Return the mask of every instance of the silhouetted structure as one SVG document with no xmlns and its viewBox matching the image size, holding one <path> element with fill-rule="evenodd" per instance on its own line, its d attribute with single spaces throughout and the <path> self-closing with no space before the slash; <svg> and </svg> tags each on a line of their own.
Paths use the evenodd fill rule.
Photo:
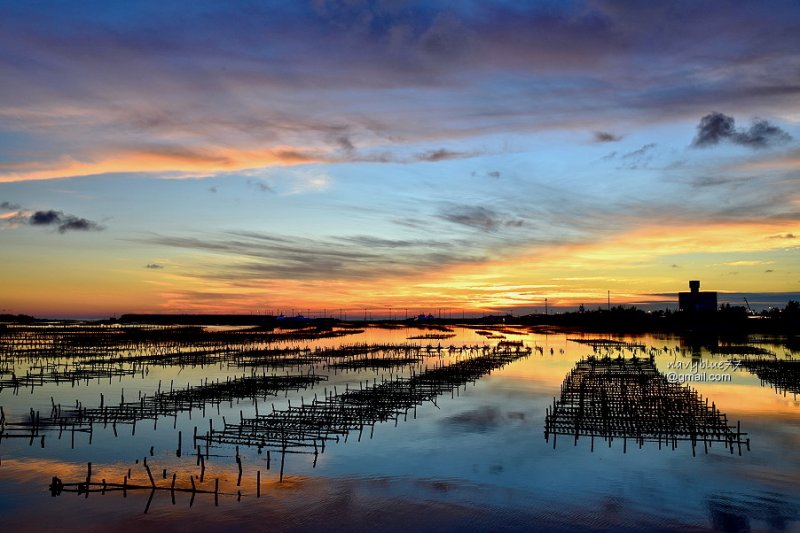
<svg viewBox="0 0 800 533">
<path fill-rule="evenodd" d="M 702 442 L 706 451 L 711 442 L 721 442 L 733 452 L 736 444 L 740 455 L 742 443 L 749 447 L 749 441 L 736 426 L 729 426 L 726 415 L 719 412 L 713 402 L 710 407 L 697 392 L 680 384 L 671 382 L 657 370 L 652 358 L 588 358 L 579 362 L 562 383 L 560 400 L 554 400 L 552 408 L 548 408 L 545 424 L 545 439 L 549 441 L 551 434 L 555 448 L 557 435 L 572 436 L 576 445 L 579 436 L 590 437 L 593 451 L 595 436 L 602 438 L 610 445 L 614 438 L 622 439 L 626 450 L 629 438 L 641 447 L 645 441 L 677 447 L 677 441 L 691 441 L 693 453 L 697 444 Z"/>
<path fill-rule="evenodd" d="M 161 417 L 176 417 L 180 413 L 200 409 L 205 417 L 205 406 L 251 398 L 256 406 L 256 399 L 276 395 L 280 392 L 304 389 L 326 380 L 326 376 L 314 376 L 313 365 L 323 365 L 333 371 L 369 368 L 376 370 L 405 366 L 420 365 L 426 357 L 467 356 L 467 361 L 482 361 L 488 357 L 493 361 L 505 354 L 515 358 L 532 353 L 520 342 L 505 341 L 494 348 L 485 345 L 459 346 L 388 344 L 358 344 L 335 347 L 295 348 L 273 348 L 246 350 L 242 346 L 232 345 L 226 350 L 215 355 L 214 364 L 227 363 L 229 367 L 268 368 L 307 368 L 301 375 L 257 375 L 254 371 L 248 376 L 202 383 L 198 387 L 187 384 L 185 389 L 174 389 L 172 380 L 167 391 L 162 392 L 160 380 L 157 392 L 151 396 L 139 394 L 138 400 L 126 402 L 123 390 L 119 405 L 107 405 L 101 393 L 99 408 L 84 407 L 78 400 L 73 408 L 64 408 L 53 401 L 50 415 L 42 416 L 34 409 L 25 418 L 7 421 L 0 405 L 0 442 L 5 438 L 41 439 L 43 448 L 45 431 L 69 432 L 74 443 L 75 432 L 88 433 L 91 439 L 94 424 L 110 425 L 116 434 L 116 424 L 132 424 L 134 434 L 137 421 L 154 420 L 154 426 Z M 63 369 L 56 365 L 46 372 L 39 366 L 35 372 L 19 376 L 0 366 L 0 392 L 6 385 L 16 390 L 50 383 L 77 382 L 146 372 L 150 362 L 162 363 L 161 355 L 119 357 L 113 365 L 97 360 L 84 360 L 85 366 Z M 163 355 L 171 365 L 183 367 L 186 361 L 176 359 L 172 351 Z M 204 352 L 190 352 L 189 355 L 201 355 L 202 364 L 212 364 Z M 449 371 L 438 369 L 441 374 L 473 363 L 461 362 L 451 366 Z M 131 358 L 136 362 L 129 368 L 116 365 Z M 437 376 L 436 371 L 430 370 L 422 375 Z M 10 372 L 11 379 L 4 379 L 3 375 Z"/>
<path fill-rule="evenodd" d="M 209 444 L 255 446 L 260 451 L 266 448 L 269 466 L 269 450 L 281 452 L 281 480 L 283 473 L 283 464 L 286 453 L 314 453 L 314 466 L 318 454 L 324 452 L 326 441 L 338 441 L 342 436 L 346 442 L 349 432 L 358 431 L 359 441 L 364 428 L 374 429 L 375 423 L 390 421 L 397 423 L 400 417 L 406 418 L 412 408 L 416 417 L 416 407 L 426 402 L 435 402 L 436 397 L 447 392 L 453 393 L 462 386 L 475 381 L 492 371 L 531 354 L 532 350 L 520 345 L 493 348 L 480 355 L 414 374 L 410 377 L 389 379 L 382 382 L 338 392 L 335 387 L 322 398 L 316 398 L 310 403 L 303 402 L 299 405 L 289 403 L 288 409 L 276 410 L 250 418 L 243 418 L 237 423 L 226 423 L 222 430 L 214 430 L 196 438 Z"/>
<path fill-rule="evenodd" d="M 153 396 L 140 395 L 136 401 L 125 401 L 124 390 L 119 405 L 105 405 L 101 393 L 101 405 L 96 408 L 87 408 L 76 401 L 75 408 L 64 408 L 53 401 L 50 416 L 41 417 L 39 412 L 31 409 L 29 417 L 18 421 L 6 421 L 4 412 L 0 406 L 0 441 L 10 438 L 39 439 L 44 448 L 44 431 L 59 430 L 59 440 L 64 432 L 70 432 L 74 448 L 74 435 L 75 431 L 89 434 L 91 443 L 94 424 L 111 425 L 116 436 L 116 424 L 132 424 L 134 435 L 137 421 L 152 420 L 156 423 L 161 417 L 174 417 L 177 423 L 177 414 L 198 409 L 205 415 L 206 405 L 214 405 L 246 398 L 266 400 L 269 396 L 276 396 L 281 392 L 301 390 L 326 380 L 326 376 L 319 376 L 309 373 L 298 375 L 258 375 L 205 383 L 199 386 L 188 386 L 184 389 L 171 389 L 163 392 L 159 389 Z"/>
<path fill-rule="evenodd" d="M 713 312 L 717 310 L 717 293 L 709 291 L 700 291 L 700 280 L 689 280 L 690 292 L 679 292 L 679 310 L 687 312 Z"/>
</svg>

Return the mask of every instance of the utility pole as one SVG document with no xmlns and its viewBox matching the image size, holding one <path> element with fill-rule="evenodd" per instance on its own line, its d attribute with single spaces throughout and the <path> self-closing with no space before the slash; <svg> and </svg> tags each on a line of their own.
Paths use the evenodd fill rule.
<svg viewBox="0 0 800 533">
<path fill-rule="evenodd" d="M 545 313 L 547 317 L 548 315 L 548 298 L 545 298 Z"/>
<path fill-rule="evenodd" d="M 607 308 L 610 312 L 610 290 L 608 290 L 607 301 Z"/>
</svg>

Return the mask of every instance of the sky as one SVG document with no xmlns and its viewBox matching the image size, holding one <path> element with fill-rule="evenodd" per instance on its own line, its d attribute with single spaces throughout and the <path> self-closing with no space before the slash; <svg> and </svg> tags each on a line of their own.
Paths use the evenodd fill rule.
<svg viewBox="0 0 800 533">
<path fill-rule="evenodd" d="M 210 312 L 255 313 L 376 309 L 528 312 L 588 305 L 621 304 L 671 306 L 691 278 L 738 305 L 745 292 L 757 306 L 781 305 L 800 293 L 800 7 L 792 1 L 561 2 L 484 1 L 316 0 L 308 2 L 0 1 L 0 312 L 55 316 L 108 316 L 128 312 Z"/>
</svg>

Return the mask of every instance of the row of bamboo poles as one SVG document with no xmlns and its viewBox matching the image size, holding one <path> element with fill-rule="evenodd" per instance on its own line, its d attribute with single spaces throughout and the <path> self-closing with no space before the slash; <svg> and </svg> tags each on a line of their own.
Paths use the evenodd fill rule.
<svg viewBox="0 0 800 533">
<path fill-rule="evenodd" d="M 554 398 L 552 406 L 547 409 L 545 424 L 545 439 L 552 437 L 555 448 L 558 435 L 572 436 L 576 445 L 580 436 L 590 438 L 593 451 L 595 437 L 603 439 L 611 446 L 613 439 L 621 439 L 626 452 L 628 438 L 641 447 L 645 442 L 657 442 L 660 449 L 664 444 L 675 448 L 679 441 L 691 441 L 693 455 L 699 443 L 703 444 L 706 453 L 713 442 L 722 442 L 733 453 L 736 446 L 741 456 L 743 443 L 749 451 L 749 442 L 738 423 L 734 426 L 728 423 L 727 416 L 689 387 L 671 382 L 656 369 L 653 358 L 598 358 L 590 357 L 577 363 L 561 385 L 560 399 Z"/>
<path fill-rule="evenodd" d="M 407 419 L 410 410 L 416 415 L 416 408 L 426 402 L 435 403 L 439 395 L 449 392 L 454 395 L 456 391 L 486 374 L 519 358 L 530 355 L 531 351 L 524 349 L 495 349 L 486 353 L 445 365 L 439 365 L 408 377 L 397 377 L 379 382 L 360 382 L 358 389 L 347 387 L 341 392 L 335 387 L 320 398 L 294 405 L 282 410 L 273 409 L 269 412 L 226 424 L 220 430 L 212 430 L 197 439 L 206 441 L 207 445 L 241 445 L 255 447 L 260 451 L 279 451 L 283 460 L 286 453 L 313 453 L 315 457 L 324 451 L 326 441 L 345 439 L 352 432 L 357 431 L 360 439 L 365 428 L 370 428 L 370 435 L 376 423 L 394 421 L 396 425 L 400 417 Z"/>
</svg>

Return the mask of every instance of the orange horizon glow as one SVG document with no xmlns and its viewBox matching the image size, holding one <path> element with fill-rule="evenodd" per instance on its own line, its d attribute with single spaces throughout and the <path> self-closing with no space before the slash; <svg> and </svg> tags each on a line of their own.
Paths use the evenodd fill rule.
<svg viewBox="0 0 800 533">
<path fill-rule="evenodd" d="M 419 275 L 357 280 L 331 279 L 270 279 L 227 282 L 206 278 L 192 266 L 209 262 L 206 256 L 177 259 L 170 269 L 156 274 L 131 265 L 94 273 L 75 267 L 62 269 L 62 277 L 52 277 L 44 283 L 17 275 L 18 283 L 5 294 L 4 307 L 36 316 L 102 316 L 133 312 L 200 313 L 227 313 L 304 312 L 337 314 L 340 308 L 354 313 L 363 310 L 395 310 L 410 309 L 449 313 L 488 313 L 533 306 L 543 311 L 545 297 L 550 308 L 605 305 L 610 290 L 612 305 L 630 305 L 646 301 L 674 303 L 673 294 L 685 289 L 687 279 L 701 278 L 705 289 L 723 292 L 782 292 L 787 284 L 786 275 L 766 279 L 759 273 L 772 261 L 737 259 L 715 264 L 714 253 L 736 258 L 744 253 L 792 250 L 798 246 L 779 236 L 800 233 L 800 226 L 791 221 L 783 223 L 715 223 L 697 227 L 653 225 L 637 228 L 593 242 L 557 245 L 546 249 L 527 250 L 499 260 L 448 266 Z M 690 271 L 670 268 L 667 258 L 680 254 L 695 254 L 703 264 Z M 717 274 L 721 267 L 742 269 L 744 274 L 726 279 Z M 223 269 L 226 263 L 218 258 L 213 260 Z M 37 271 L 28 267 L 29 277 Z"/>
</svg>

